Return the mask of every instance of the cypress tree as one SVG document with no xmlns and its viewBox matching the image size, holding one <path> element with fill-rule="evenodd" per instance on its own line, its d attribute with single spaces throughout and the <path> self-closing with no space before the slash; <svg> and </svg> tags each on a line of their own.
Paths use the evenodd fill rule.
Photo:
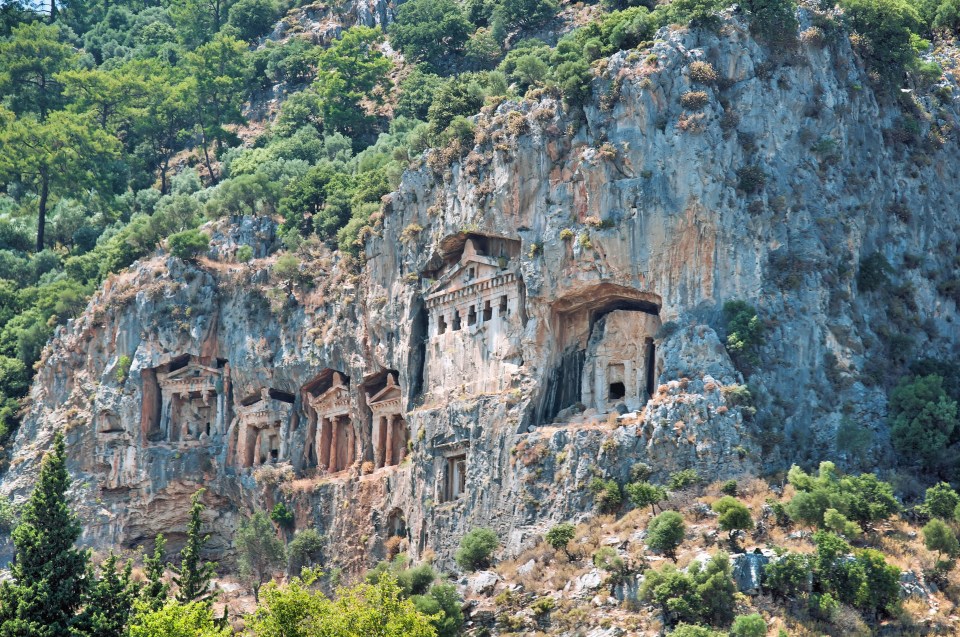
<svg viewBox="0 0 960 637">
<path fill-rule="evenodd" d="M 147 582 L 141 592 L 141 597 L 153 611 L 159 610 L 167 601 L 169 593 L 169 584 L 162 579 L 166 568 L 163 561 L 166 543 L 164 536 L 160 533 L 155 539 L 153 556 L 148 555 L 144 556 L 144 566 Z"/>
<path fill-rule="evenodd" d="M 209 535 L 201 535 L 201 514 L 204 508 L 200 499 L 205 489 L 200 489 L 192 496 L 192 504 L 187 533 L 187 541 L 180 554 L 181 560 L 179 568 L 172 568 L 176 576 L 172 579 L 178 588 L 176 599 L 183 604 L 195 601 L 208 601 L 211 597 L 210 581 L 215 572 L 216 564 L 202 560 L 200 555 L 203 547 L 209 539 Z"/>
<path fill-rule="evenodd" d="M 89 552 L 73 546 L 81 532 L 80 522 L 67 503 L 65 495 L 70 483 L 66 467 L 64 437 L 59 431 L 54 438 L 54 449 L 44 457 L 35 489 L 23 509 L 20 523 L 12 534 L 15 550 L 15 560 L 11 568 L 12 582 L 5 582 L 0 591 L 0 636 L 60 637 L 69 634 L 69 629 L 82 602 L 88 583 Z"/>
<path fill-rule="evenodd" d="M 125 637 L 133 604 L 140 592 L 140 588 L 132 579 L 132 561 L 127 561 L 122 570 L 118 570 L 118 556 L 112 552 L 101 566 L 99 579 L 91 585 L 85 601 L 85 607 L 76 620 L 73 635 L 80 637 Z"/>
</svg>

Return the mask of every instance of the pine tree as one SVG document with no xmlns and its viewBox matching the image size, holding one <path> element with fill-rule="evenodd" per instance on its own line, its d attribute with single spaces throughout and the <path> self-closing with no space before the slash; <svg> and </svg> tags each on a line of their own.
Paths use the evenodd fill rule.
<svg viewBox="0 0 960 637">
<path fill-rule="evenodd" d="M 201 535 L 201 514 L 204 508 L 201 499 L 204 489 L 200 489 L 192 496 L 192 505 L 187 532 L 187 541 L 180 554 L 181 562 L 179 568 L 172 568 L 176 576 L 172 579 L 179 589 L 176 598 L 180 603 L 187 603 L 195 601 L 208 601 L 211 597 L 210 581 L 215 572 L 216 564 L 202 560 L 200 554 L 210 535 Z"/>
<path fill-rule="evenodd" d="M 75 637 L 125 637 L 132 607 L 140 592 L 140 586 L 132 581 L 132 561 L 127 561 L 122 570 L 118 570 L 118 556 L 112 552 L 101 566 L 99 579 L 92 584 L 85 600 L 85 607 L 76 620 L 72 633 Z"/>
<path fill-rule="evenodd" d="M 164 556 L 166 541 L 162 534 L 158 534 L 155 539 L 153 556 L 148 555 L 144 556 L 144 568 L 147 580 L 146 585 L 142 588 L 141 597 L 153 611 L 159 610 L 167 602 L 169 594 L 169 584 L 163 580 L 165 571 Z"/>
<path fill-rule="evenodd" d="M 12 583 L 6 581 L 0 589 L 0 636 L 62 637 L 68 634 L 87 588 L 89 553 L 73 546 L 81 532 L 79 521 L 68 505 L 65 495 L 70 483 L 66 467 L 64 436 L 58 432 L 54 439 L 54 450 L 43 459 L 37 484 L 30 498 L 23 508 L 20 523 L 12 534 L 16 555 L 11 571 Z"/>
</svg>

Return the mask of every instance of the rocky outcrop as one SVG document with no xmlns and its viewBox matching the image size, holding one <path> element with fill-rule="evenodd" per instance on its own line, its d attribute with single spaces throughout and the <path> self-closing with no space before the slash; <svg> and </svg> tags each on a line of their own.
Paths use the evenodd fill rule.
<svg viewBox="0 0 960 637">
<path fill-rule="evenodd" d="M 549 97 L 500 104 L 477 116 L 477 146 L 462 158 L 445 150 L 431 151 L 388 198 L 361 265 L 310 243 L 299 251 L 300 273 L 281 277 L 272 269 L 278 248 L 273 220 L 238 218 L 213 223 L 210 253 L 191 264 L 159 253 L 107 281 L 82 315 L 56 334 L 40 366 L 3 490 L 22 499 L 55 429 L 67 430 L 75 500 L 85 521 L 85 541 L 96 546 L 136 546 L 162 530 L 176 549 L 185 527 L 190 492 L 205 486 L 213 550 L 225 552 L 241 514 L 282 501 L 294 512 L 297 527 L 315 526 L 328 537 L 330 563 L 356 571 L 401 545 L 417 557 L 432 551 L 447 568 L 460 536 L 471 527 L 490 526 L 501 536 L 503 554 L 516 554 L 554 522 L 586 516 L 594 505 L 587 485 L 596 476 L 625 481 L 634 462 L 647 462 L 660 480 L 677 469 L 694 468 L 709 481 L 776 466 L 831 448 L 841 420 L 874 432 L 873 457 L 883 459 L 885 398 L 875 376 L 896 371 L 879 344 L 900 329 L 915 354 L 944 355 L 957 351 L 957 302 L 937 292 L 957 255 L 956 143 L 904 145 L 901 107 L 883 104 L 844 38 L 805 41 L 793 52 L 769 51 L 752 39 L 740 17 L 730 14 L 718 31 L 661 30 L 650 56 L 624 51 L 603 62 L 591 103 L 576 111 Z M 723 345 L 720 307 L 729 299 L 746 299 L 757 307 L 767 329 L 755 362 L 738 371 Z M 896 293 L 859 291 L 856 273 L 865 257 L 879 252 L 896 270 Z M 689 76 L 692 61 L 710 61 L 721 79 L 705 86 Z M 679 98 L 692 88 L 709 94 L 703 109 L 684 110 Z M 230 259 L 240 244 L 252 246 L 255 259 L 244 265 Z M 955 120 L 953 103 L 943 103 L 936 118 Z M 931 112 L 933 97 L 922 97 L 915 108 Z"/>
</svg>

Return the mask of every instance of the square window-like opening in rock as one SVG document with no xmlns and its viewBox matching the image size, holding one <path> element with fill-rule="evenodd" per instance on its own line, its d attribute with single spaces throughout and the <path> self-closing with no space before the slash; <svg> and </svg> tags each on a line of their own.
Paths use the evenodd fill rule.
<svg viewBox="0 0 960 637">
<path fill-rule="evenodd" d="M 624 398 L 626 392 L 624 383 L 620 382 L 614 382 L 609 385 L 608 399 L 613 400 L 618 400 Z"/>
</svg>

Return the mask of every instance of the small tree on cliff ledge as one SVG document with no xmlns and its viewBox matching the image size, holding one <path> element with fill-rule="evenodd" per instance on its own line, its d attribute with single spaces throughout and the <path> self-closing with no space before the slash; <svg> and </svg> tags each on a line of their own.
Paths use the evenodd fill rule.
<svg viewBox="0 0 960 637">
<path fill-rule="evenodd" d="M 201 535 L 201 516 L 204 506 L 200 500 L 205 489 L 200 489 L 192 497 L 192 505 L 187 533 L 187 541 L 181 552 L 181 563 L 178 569 L 171 567 L 175 574 L 173 580 L 178 588 L 176 599 L 183 604 L 195 601 L 206 601 L 211 598 L 210 581 L 215 572 L 216 564 L 203 561 L 200 556 L 203 547 L 208 540 L 210 535 Z"/>
<path fill-rule="evenodd" d="M 73 546 L 82 531 L 76 515 L 69 508 L 65 495 L 70 483 L 65 463 L 65 444 L 63 434 L 58 432 L 54 439 L 54 449 L 44 457 L 35 489 L 23 509 L 20 523 L 12 534 L 16 555 L 11 571 L 13 583 L 5 582 L 0 590 L 0 635 L 6 636 L 57 637 L 68 634 L 87 587 L 88 552 Z"/>
</svg>

